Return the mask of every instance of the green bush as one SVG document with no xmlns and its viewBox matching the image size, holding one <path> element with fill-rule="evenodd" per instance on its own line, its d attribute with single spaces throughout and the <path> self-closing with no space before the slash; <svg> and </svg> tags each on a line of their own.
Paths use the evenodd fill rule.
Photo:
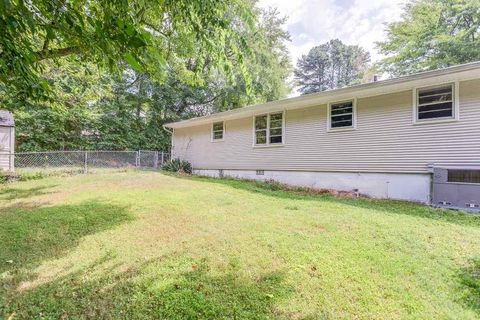
<svg viewBox="0 0 480 320">
<path fill-rule="evenodd" d="M 192 167 L 190 163 L 188 161 L 179 159 L 180 158 L 178 158 L 170 160 L 163 165 L 162 169 L 166 171 L 180 173 L 184 173 L 191 174 L 192 172 Z"/>
<path fill-rule="evenodd" d="M 24 172 L 19 176 L 19 180 L 22 181 L 36 180 L 45 178 L 49 176 L 49 174 L 48 173 L 40 172 Z"/>
<path fill-rule="evenodd" d="M 4 171 L 0 171 L 0 184 L 2 184 L 8 182 L 8 175 L 6 175 Z"/>
<path fill-rule="evenodd" d="M 15 181 L 19 179 L 19 177 L 16 173 L 8 171 L 5 171 L 0 169 L 0 184 L 3 184 L 11 181 Z"/>
</svg>

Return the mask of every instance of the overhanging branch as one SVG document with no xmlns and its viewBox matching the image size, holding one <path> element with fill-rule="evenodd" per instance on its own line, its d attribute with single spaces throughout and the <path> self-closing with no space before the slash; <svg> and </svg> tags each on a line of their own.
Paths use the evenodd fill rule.
<svg viewBox="0 0 480 320">
<path fill-rule="evenodd" d="M 37 53 L 37 57 L 36 62 L 51 58 L 57 58 L 80 52 L 78 47 L 66 47 L 66 48 L 43 50 Z"/>
</svg>

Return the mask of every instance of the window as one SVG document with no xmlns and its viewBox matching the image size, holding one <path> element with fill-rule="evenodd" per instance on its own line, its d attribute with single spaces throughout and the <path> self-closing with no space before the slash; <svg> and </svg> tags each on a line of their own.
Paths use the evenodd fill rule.
<svg viewBox="0 0 480 320">
<path fill-rule="evenodd" d="M 222 141 L 224 136 L 224 122 L 217 122 L 212 124 L 212 141 Z"/>
<path fill-rule="evenodd" d="M 275 113 L 256 116 L 254 118 L 254 139 L 255 145 L 278 145 L 283 144 L 283 112 L 278 112 L 280 113 Z"/>
<path fill-rule="evenodd" d="M 333 103 L 329 105 L 329 129 L 354 128 L 355 124 L 355 100 L 350 100 L 352 101 L 347 101 L 339 103 Z"/>
<path fill-rule="evenodd" d="M 453 169 L 449 169 L 448 172 L 448 182 L 470 183 L 476 183 L 476 184 L 480 183 L 480 170 L 473 170 Z"/>
<path fill-rule="evenodd" d="M 283 113 L 278 113 L 274 114 L 269 115 L 269 143 L 271 144 L 282 143 L 283 129 Z"/>
<path fill-rule="evenodd" d="M 427 121 L 431 119 L 455 119 L 455 108 L 454 85 L 451 84 L 433 87 L 416 89 L 416 121 Z"/>
<path fill-rule="evenodd" d="M 263 116 L 259 116 L 255 117 L 255 144 L 266 144 L 267 142 L 267 129 L 268 115 L 261 115 Z"/>
</svg>

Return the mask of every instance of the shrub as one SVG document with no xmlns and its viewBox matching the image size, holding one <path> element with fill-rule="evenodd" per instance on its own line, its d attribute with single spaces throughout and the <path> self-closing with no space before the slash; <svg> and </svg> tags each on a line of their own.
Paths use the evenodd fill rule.
<svg viewBox="0 0 480 320">
<path fill-rule="evenodd" d="M 0 172 L 0 184 L 2 184 L 8 182 L 9 178 L 8 180 L 8 176 L 3 170 L 1 171 Z"/>
<path fill-rule="evenodd" d="M 0 168 L 0 184 L 3 184 L 11 181 L 15 181 L 19 179 L 19 177 L 16 173 L 2 170 Z"/>
<path fill-rule="evenodd" d="M 22 181 L 36 180 L 45 178 L 49 176 L 49 174 L 48 173 L 38 172 L 24 172 L 19 176 L 19 180 Z"/>
<path fill-rule="evenodd" d="M 178 158 L 170 160 L 163 165 L 162 169 L 166 171 L 180 173 L 184 173 L 191 174 L 192 172 L 192 167 L 190 163 L 188 161 L 179 159 L 180 158 Z"/>
</svg>

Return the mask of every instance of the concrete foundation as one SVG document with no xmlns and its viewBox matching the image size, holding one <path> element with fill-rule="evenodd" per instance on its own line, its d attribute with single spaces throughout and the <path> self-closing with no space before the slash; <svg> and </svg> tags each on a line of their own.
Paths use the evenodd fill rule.
<svg viewBox="0 0 480 320">
<path fill-rule="evenodd" d="M 257 172 L 253 170 L 216 170 L 194 169 L 194 174 L 215 177 L 225 176 L 237 178 L 260 180 L 271 180 L 295 186 L 300 186 L 318 189 L 331 189 L 343 191 L 352 191 L 356 188 L 359 193 L 376 198 L 405 200 L 426 203 L 430 203 L 431 185 L 431 175 L 427 173 L 423 174 L 419 173 L 362 173 L 340 172 L 308 172 L 286 171 L 269 171 Z"/>
</svg>

